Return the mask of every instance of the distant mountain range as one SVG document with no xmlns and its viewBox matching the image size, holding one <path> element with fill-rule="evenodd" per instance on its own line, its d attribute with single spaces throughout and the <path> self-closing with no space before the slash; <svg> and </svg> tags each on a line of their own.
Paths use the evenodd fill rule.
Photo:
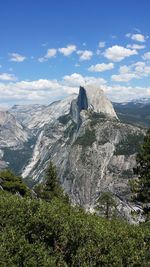
<svg viewBox="0 0 150 267">
<path fill-rule="evenodd" d="M 150 98 L 143 98 L 141 99 L 135 100 L 130 102 L 122 103 L 113 103 L 114 108 L 120 120 L 124 121 L 124 122 L 133 124 L 134 125 L 138 125 L 144 127 L 150 127 Z"/>
</svg>

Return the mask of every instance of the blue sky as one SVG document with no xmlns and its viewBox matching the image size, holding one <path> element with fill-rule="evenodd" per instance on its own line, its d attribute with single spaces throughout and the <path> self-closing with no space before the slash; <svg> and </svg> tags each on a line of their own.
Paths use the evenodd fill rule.
<svg viewBox="0 0 150 267">
<path fill-rule="evenodd" d="M 0 7 L 0 34 L 1 38 L 0 45 L 0 104 L 5 105 L 35 103 L 48 103 L 72 93 L 78 91 L 79 85 L 94 83 L 98 87 L 102 88 L 111 100 L 119 102 L 141 97 L 150 97 L 150 0 L 144 0 L 71 0 L 1 0 Z"/>
</svg>

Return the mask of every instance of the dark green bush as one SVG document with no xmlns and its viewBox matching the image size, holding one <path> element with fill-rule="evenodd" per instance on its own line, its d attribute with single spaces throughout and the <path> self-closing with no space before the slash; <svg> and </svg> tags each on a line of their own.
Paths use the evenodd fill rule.
<svg viewBox="0 0 150 267">
<path fill-rule="evenodd" d="M 49 203 L 42 200 L 18 197 L 6 192 L 2 190 L 0 201 L 0 209 L 1 213 L 0 224 L 1 228 L 0 253 L 1 266 L 5 266 L 9 267 L 16 266 L 51 266 L 49 267 L 58 266 L 62 267 L 71 266 L 75 267 L 80 266 L 93 267 L 100 266 L 129 267 L 138 266 L 145 267 L 150 266 L 149 250 L 150 248 L 150 230 L 149 225 L 136 226 L 130 225 L 124 222 L 115 220 L 109 221 L 96 215 L 86 214 L 83 210 L 78 207 L 74 208 L 64 203 L 60 199 L 55 198 Z"/>
</svg>

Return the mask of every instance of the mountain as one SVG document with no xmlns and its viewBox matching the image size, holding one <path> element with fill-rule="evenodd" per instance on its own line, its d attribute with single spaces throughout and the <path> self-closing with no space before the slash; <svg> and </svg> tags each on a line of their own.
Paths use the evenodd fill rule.
<svg viewBox="0 0 150 267">
<path fill-rule="evenodd" d="M 69 112 L 71 103 L 77 96 L 78 95 L 74 94 L 62 100 L 54 102 L 47 106 L 41 105 L 34 105 L 22 106 L 16 105 L 11 108 L 10 111 L 16 118 L 20 123 L 30 130 L 34 132 L 39 132 L 44 126 L 45 125 L 51 122 L 56 120 L 59 116 L 67 114 Z"/>
<path fill-rule="evenodd" d="M 125 103 L 113 103 L 114 108 L 118 116 L 122 121 L 136 125 L 138 125 L 144 127 L 150 127 L 150 98 L 145 98 L 147 99 L 140 99 Z"/>
<path fill-rule="evenodd" d="M 15 117 L 7 111 L 0 111 L 0 145 L 1 147 L 5 146 L 10 147 L 17 147 L 27 140 L 27 134 L 25 130 L 23 129 L 22 125 L 18 123 Z"/>
<path fill-rule="evenodd" d="M 11 114 L 8 111 L 0 110 L 0 168 L 3 168 L 7 167 L 7 161 L 5 161 L 5 152 L 10 149 L 15 150 L 21 149 L 24 145 L 28 138 L 28 134 L 27 132 L 19 122 L 17 122 L 16 118 Z"/>
<path fill-rule="evenodd" d="M 73 203 L 81 205 L 87 210 L 93 210 L 97 199 L 102 192 L 107 191 L 111 191 L 118 202 L 118 208 L 123 215 L 130 218 L 130 213 L 134 208 L 129 203 L 130 195 L 129 180 L 134 177 L 133 170 L 136 164 L 135 158 L 146 131 L 140 127 L 126 123 L 119 119 L 114 109 L 112 104 L 106 97 L 101 89 L 93 86 L 87 87 L 80 87 L 79 95 L 72 95 L 65 99 L 53 103 L 47 106 L 34 105 L 32 106 L 16 106 L 9 110 L 13 115 L 27 134 L 27 138 L 24 142 L 22 148 L 12 147 L 6 150 L 6 147 L 1 149 L 3 153 L 1 157 L 5 162 L 9 162 L 9 166 L 27 179 L 31 176 L 33 183 L 43 180 L 44 173 L 49 161 L 52 160 L 56 166 L 61 183 L 66 193 L 68 193 Z"/>
</svg>

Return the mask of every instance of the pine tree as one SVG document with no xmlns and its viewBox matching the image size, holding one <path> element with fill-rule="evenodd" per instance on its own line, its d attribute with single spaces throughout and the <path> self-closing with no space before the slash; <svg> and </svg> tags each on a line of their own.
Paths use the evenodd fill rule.
<svg viewBox="0 0 150 267">
<path fill-rule="evenodd" d="M 21 177 L 15 175 L 11 170 L 7 169 L 0 172 L 0 185 L 4 191 L 5 190 L 11 192 L 12 194 L 16 194 L 17 193 L 21 195 L 22 196 L 28 195 L 30 194 L 30 190 L 28 188 L 23 182 Z"/>
<path fill-rule="evenodd" d="M 116 203 L 113 197 L 113 194 L 110 192 L 105 192 L 101 194 L 97 201 L 96 208 L 99 211 L 108 219 L 109 219 L 115 215 L 116 211 Z"/>
<path fill-rule="evenodd" d="M 63 190 L 58 180 L 56 169 L 56 168 L 51 161 L 47 169 L 46 168 L 45 176 L 43 182 L 34 187 L 36 193 L 38 197 L 43 199 L 47 201 L 51 201 L 54 197 L 60 198 L 67 201 L 68 200 L 67 196 L 64 195 Z"/>
</svg>

